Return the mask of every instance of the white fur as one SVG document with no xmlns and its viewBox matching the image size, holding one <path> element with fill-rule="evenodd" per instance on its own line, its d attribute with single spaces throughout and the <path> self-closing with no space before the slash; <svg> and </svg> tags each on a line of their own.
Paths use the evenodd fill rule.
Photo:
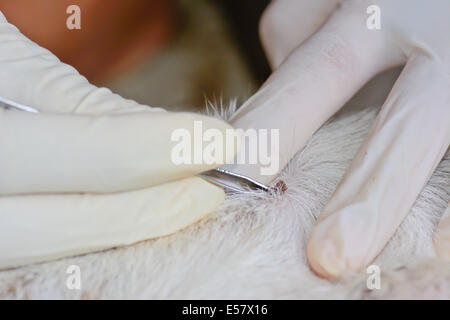
<svg viewBox="0 0 450 320">
<path fill-rule="evenodd" d="M 358 108 L 368 99 L 363 90 L 347 108 L 315 134 L 308 144 L 291 162 L 281 175 L 288 187 L 286 194 L 269 196 L 262 193 L 229 196 L 222 207 L 203 221 L 171 236 L 144 242 L 128 247 L 0 272 L 0 298 L 61 298 L 65 299 L 126 298 L 198 298 L 202 299 L 231 298 L 281 299 L 302 298 L 450 298 L 450 264 L 436 259 L 432 243 L 432 238 L 436 225 L 450 198 L 450 153 L 447 154 L 411 211 L 387 246 L 374 263 L 381 268 L 381 290 L 367 290 L 365 272 L 348 275 L 336 284 L 316 277 L 309 269 L 305 257 L 305 243 L 316 218 L 338 183 L 375 117 L 378 108 Z M 66 268 L 74 263 L 81 267 L 82 289 L 73 291 L 66 288 Z M 378 103 L 383 100 L 390 83 L 386 79 L 378 82 L 375 99 Z"/>
</svg>

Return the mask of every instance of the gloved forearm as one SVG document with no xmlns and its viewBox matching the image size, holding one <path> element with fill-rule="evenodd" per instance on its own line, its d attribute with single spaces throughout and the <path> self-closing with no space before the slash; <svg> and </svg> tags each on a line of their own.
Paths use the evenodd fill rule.
<svg viewBox="0 0 450 320">
<path fill-rule="evenodd" d="M 12 110 L 0 110 L 0 269 L 109 248 L 169 234 L 189 225 L 214 210 L 225 199 L 223 190 L 192 175 L 218 166 L 235 155 L 235 147 L 224 142 L 222 156 L 213 163 L 185 164 L 177 165 L 170 156 L 176 142 L 170 139 L 175 129 L 186 129 L 194 142 L 194 123 L 200 121 L 203 131 L 214 127 L 224 138 L 231 127 L 223 121 L 192 113 L 170 113 L 158 108 L 151 108 L 123 98 L 106 89 L 93 86 L 73 68 L 60 62 L 52 53 L 27 39 L 0 14 L 0 96 L 37 109 L 41 113 L 30 113 Z"/>
<path fill-rule="evenodd" d="M 450 2 L 445 0 L 430 1 L 384 0 L 372 1 L 356 0 L 340 1 L 338 7 L 335 0 L 314 1 L 276 0 L 263 20 L 276 26 L 277 16 L 280 20 L 272 43 L 270 30 L 263 33 L 265 46 L 273 65 L 278 67 L 258 92 L 243 106 L 231 121 L 236 128 L 280 129 L 280 169 L 304 146 L 311 135 L 370 79 L 384 70 L 398 65 L 407 64 L 393 88 L 366 140 L 361 147 L 334 195 L 325 208 L 312 232 L 308 245 L 308 259 L 313 269 L 322 276 L 333 278 L 342 276 L 344 272 L 360 270 L 377 256 L 408 212 L 428 179 L 449 147 L 450 140 L 450 42 L 446 36 L 450 27 Z M 236 165 L 232 170 L 267 183 L 275 177 L 261 175 L 260 166 L 250 165 Z M 369 5 L 381 8 L 381 29 L 371 29 L 367 27 Z M 283 21 L 287 17 L 292 17 L 290 22 Z"/>
<path fill-rule="evenodd" d="M 193 177 L 149 188 L 114 194 L 68 194 L 28 195 L 9 197 L 0 197 L 0 269 L 20 266 L 26 264 L 46 261 L 73 255 L 87 253 L 130 244 L 147 239 L 168 235 L 194 223 L 216 209 L 225 198 L 222 190 L 197 177 Z"/>
</svg>

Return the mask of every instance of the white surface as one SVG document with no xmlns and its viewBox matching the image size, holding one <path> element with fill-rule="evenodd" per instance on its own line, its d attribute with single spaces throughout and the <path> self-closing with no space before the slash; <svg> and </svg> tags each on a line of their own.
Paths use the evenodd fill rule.
<svg viewBox="0 0 450 320">
<path fill-rule="evenodd" d="M 354 110 L 347 109 L 319 131 L 283 172 L 281 176 L 289 188 L 284 196 L 274 197 L 245 195 L 227 199 L 220 209 L 205 220 L 174 235 L 128 247 L 8 271 L 0 272 L 0 298 L 63 298 L 67 299 L 124 298 L 275 298 L 419 298 L 423 297 L 450 298 L 450 264 L 436 259 L 432 241 L 435 228 L 450 199 L 450 153 L 446 155 L 411 211 L 386 247 L 374 263 L 381 268 L 381 290 L 369 291 L 366 286 L 366 272 L 346 276 L 340 283 L 332 283 L 315 276 L 307 266 L 305 254 L 306 241 L 315 219 L 331 195 L 375 117 L 376 108 L 358 108 Z M 358 106 L 376 103 L 383 100 L 390 81 L 383 78 L 376 84 L 375 99 L 368 99 L 364 92 L 354 99 L 352 104 Z M 73 263 L 81 267 L 82 287 L 79 291 L 66 289 L 67 269 Z"/>
</svg>

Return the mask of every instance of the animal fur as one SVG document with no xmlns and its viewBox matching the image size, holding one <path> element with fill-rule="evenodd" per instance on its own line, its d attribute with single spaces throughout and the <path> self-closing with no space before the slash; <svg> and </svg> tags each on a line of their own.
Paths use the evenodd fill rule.
<svg viewBox="0 0 450 320">
<path fill-rule="evenodd" d="M 132 246 L 0 272 L 0 297 L 11 299 L 21 298 L 102 299 L 110 298 L 165 299 L 228 299 L 232 298 L 255 299 L 349 298 L 354 299 L 406 298 L 450 298 L 450 263 L 436 259 L 432 243 L 432 236 L 450 198 L 450 152 L 446 155 L 409 214 L 383 251 L 374 262 L 381 270 L 381 290 L 369 290 L 366 285 L 367 275 L 363 269 L 361 273 L 348 274 L 340 282 L 330 282 L 314 275 L 309 268 L 305 256 L 305 243 L 316 218 L 334 190 L 374 119 L 378 108 L 369 106 L 381 104 L 394 77 L 390 75 L 379 78 L 354 98 L 347 107 L 318 131 L 303 150 L 299 152 L 279 177 L 286 182 L 288 189 L 285 194 L 271 195 L 257 193 L 250 195 L 230 195 L 219 209 L 201 222 L 171 236 L 142 242 Z M 66 285 L 67 269 L 69 265 L 77 265 L 81 268 L 82 290 L 69 290 Z"/>
</svg>

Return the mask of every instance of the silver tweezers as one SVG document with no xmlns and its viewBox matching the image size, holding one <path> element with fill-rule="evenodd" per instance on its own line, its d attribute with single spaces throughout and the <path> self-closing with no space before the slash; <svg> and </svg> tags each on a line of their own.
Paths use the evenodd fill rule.
<svg viewBox="0 0 450 320">
<path fill-rule="evenodd" d="M 262 190 L 267 192 L 271 190 L 269 187 L 253 179 L 246 176 L 231 172 L 227 170 L 220 168 L 216 168 L 199 174 L 197 175 L 207 180 L 230 191 L 242 193 L 247 193 L 258 190 Z M 23 111 L 35 113 L 39 113 L 39 111 L 32 107 L 21 104 L 6 98 L 0 96 L 0 107 L 3 107 L 7 109 L 15 109 Z"/>
<path fill-rule="evenodd" d="M 242 193 L 248 193 L 257 190 L 262 190 L 267 192 L 271 190 L 269 187 L 257 181 L 246 176 L 242 175 L 220 168 L 216 168 L 199 174 L 197 175 L 203 178 L 230 191 Z"/>
</svg>

